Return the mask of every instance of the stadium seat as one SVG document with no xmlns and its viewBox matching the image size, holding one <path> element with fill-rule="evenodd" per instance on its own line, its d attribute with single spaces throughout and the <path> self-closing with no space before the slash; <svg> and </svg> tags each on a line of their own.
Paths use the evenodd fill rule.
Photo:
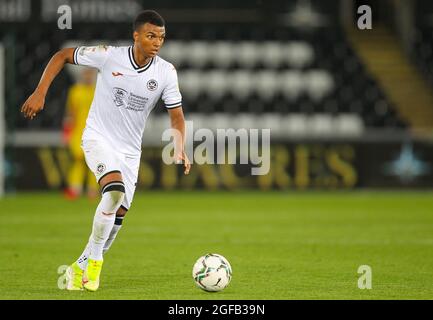
<svg viewBox="0 0 433 320">
<path fill-rule="evenodd" d="M 352 124 L 357 132 L 366 126 L 404 126 L 379 86 L 369 75 L 339 27 L 326 28 L 308 31 L 283 26 L 273 27 L 244 24 L 234 26 L 208 23 L 201 25 L 174 24 L 160 53 L 161 57 L 173 63 L 177 67 L 180 88 L 183 98 L 183 105 L 186 112 L 201 113 L 207 116 L 214 114 L 229 114 L 232 120 L 235 115 L 246 115 L 249 111 L 255 115 L 286 117 L 290 120 L 274 123 L 276 130 L 296 135 L 308 131 L 308 123 L 314 123 L 317 132 L 324 132 L 329 129 L 329 122 L 344 133 Z M 132 43 L 129 39 L 118 41 L 123 29 L 103 30 L 99 28 L 76 26 L 68 35 L 55 32 L 38 30 L 30 35 L 24 32 L 16 34 L 28 40 L 16 44 L 16 82 L 24 85 L 16 85 L 8 99 L 20 101 L 31 93 L 38 81 L 50 53 L 65 45 L 89 44 L 91 40 L 101 43 Z M 28 122 L 17 116 L 15 126 L 19 128 L 33 127 L 43 129 L 61 128 L 66 90 L 73 81 L 73 72 L 59 74 L 47 101 L 42 120 Z M 415 46 L 423 58 L 426 76 L 433 80 L 433 46 L 426 39 L 433 39 L 430 29 L 417 31 Z M 164 108 L 160 102 L 154 112 L 163 115 Z M 253 123 L 248 117 L 243 124 Z M 340 113 L 346 116 L 339 119 Z"/>
</svg>

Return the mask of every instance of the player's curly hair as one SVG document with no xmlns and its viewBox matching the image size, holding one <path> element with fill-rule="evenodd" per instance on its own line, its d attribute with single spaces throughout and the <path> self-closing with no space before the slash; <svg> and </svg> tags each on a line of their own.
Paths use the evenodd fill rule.
<svg viewBox="0 0 433 320">
<path fill-rule="evenodd" d="M 153 10 L 144 10 L 139 13 L 136 17 L 133 23 L 133 31 L 137 31 L 140 26 L 146 23 L 150 23 L 157 26 L 161 27 L 165 27 L 165 22 L 161 15 L 155 11 Z"/>
</svg>

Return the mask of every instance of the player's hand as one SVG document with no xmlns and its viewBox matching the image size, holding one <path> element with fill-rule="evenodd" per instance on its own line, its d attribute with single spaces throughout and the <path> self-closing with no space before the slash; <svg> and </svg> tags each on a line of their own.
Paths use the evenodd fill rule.
<svg viewBox="0 0 433 320">
<path fill-rule="evenodd" d="M 45 95 L 40 92 L 36 90 L 26 101 L 21 108 L 21 112 L 23 113 L 25 118 L 29 118 L 32 120 L 37 114 L 39 112 L 44 108 L 45 100 Z"/>
<path fill-rule="evenodd" d="M 187 175 L 188 175 L 191 167 L 191 164 L 185 152 L 183 152 L 177 156 L 176 159 L 176 164 L 182 164 L 183 162 L 184 168 L 184 174 Z"/>
</svg>

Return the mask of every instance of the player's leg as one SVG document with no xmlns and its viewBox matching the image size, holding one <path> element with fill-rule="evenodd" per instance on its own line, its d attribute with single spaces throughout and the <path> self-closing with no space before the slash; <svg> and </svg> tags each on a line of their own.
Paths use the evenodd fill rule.
<svg viewBox="0 0 433 320">
<path fill-rule="evenodd" d="M 72 278 L 68 285 L 68 289 L 72 290 L 81 289 L 83 286 L 76 288 L 79 283 L 78 277 L 83 278 L 83 270 L 86 270 L 87 278 L 91 281 L 87 286 L 89 290 L 97 290 L 99 283 L 99 276 L 102 266 L 102 257 L 103 247 L 107 239 L 114 224 L 115 214 L 119 208 L 123 201 L 125 192 L 122 176 L 120 170 L 120 164 L 118 156 L 111 148 L 98 141 L 83 141 L 83 149 L 85 152 L 85 159 L 88 166 L 94 174 L 102 190 L 102 198 L 96 210 L 93 223 L 92 232 L 87 245 L 83 253 L 77 261 L 71 265 L 72 273 Z"/>
<path fill-rule="evenodd" d="M 75 271 L 77 276 L 76 284 L 69 290 L 77 290 L 81 286 L 82 288 L 83 274 L 84 270 L 86 270 L 89 261 L 90 251 L 91 253 L 91 248 L 92 234 L 82 254 L 77 260 L 71 267 L 71 269 L 75 267 Z M 103 250 L 103 256 L 107 252 L 116 237 L 122 226 L 123 220 L 128 210 L 122 206 L 117 210 L 114 224 L 111 230 L 108 238 L 104 245 Z M 84 282 L 88 281 L 87 273 Z M 74 286 L 77 289 L 73 289 Z"/>
<path fill-rule="evenodd" d="M 122 226 L 123 220 L 128 210 L 121 205 L 121 206 L 116 213 L 114 224 L 107 240 L 104 245 L 103 250 L 103 256 L 107 252 L 117 235 Z M 91 239 L 89 237 L 89 241 L 86 246 L 80 257 L 78 258 L 76 262 L 82 270 L 86 270 L 88 260 L 90 253 L 90 243 Z"/>
<path fill-rule="evenodd" d="M 106 242 L 105 243 L 103 250 L 103 251 L 104 256 L 107 251 L 108 251 L 116 237 L 121 228 L 122 228 L 123 220 L 128 210 L 127 208 L 121 205 L 121 206 L 116 213 L 116 216 L 114 224 L 109 236 Z"/>
<path fill-rule="evenodd" d="M 91 239 L 90 253 L 89 258 L 95 260 L 103 260 L 103 250 L 105 242 L 107 241 L 116 219 L 116 214 L 121 206 L 125 196 L 125 186 L 120 172 L 114 172 L 108 174 L 102 178 L 99 182 L 102 192 L 102 197 L 95 214 Z"/>
<path fill-rule="evenodd" d="M 84 287 L 95 292 L 99 285 L 99 278 L 102 267 L 103 260 L 102 256 L 104 244 L 108 239 L 114 224 L 115 215 L 124 197 L 124 188 L 121 174 L 116 172 L 108 175 L 100 181 L 102 193 L 102 197 L 95 212 L 92 230 L 89 240 L 81 256 L 71 266 L 68 270 L 68 277 L 69 279 L 67 288 L 70 290 L 79 290 L 83 288 L 83 281 L 88 282 Z"/>
<path fill-rule="evenodd" d="M 104 249 L 104 254 L 108 251 L 116 237 L 122 226 L 123 221 L 126 214 L 131 206 L 135 191 L 138 178 L 138 173 L 140 161 L 140 158 L 123 157 L 124 159 L 121 163 L 122 176 L 124 180 L 125 186 L 125 197 L 123 202 L 116 214 L 115 223 L 108 239 L 105 244 Z"/>
<path fill-rule="evenodd" d="M 102 191 L 102 198 L 96 210 L 93 223 L 92 233 L 89 240 L 90 248 L 90 252 L 87 266 L 85 271 L 86 281 L 83 286 L 88 290 L 95 291 L 99 288 L 99 280 L 103 262 L 103 250 L 105 242 L 107 241 L 115 221 L 115 216 L 124 199 L 125 193 L 125 187 L 120 172 L 112 172 L 105 175 L 99 181 Z"/>
</svg>

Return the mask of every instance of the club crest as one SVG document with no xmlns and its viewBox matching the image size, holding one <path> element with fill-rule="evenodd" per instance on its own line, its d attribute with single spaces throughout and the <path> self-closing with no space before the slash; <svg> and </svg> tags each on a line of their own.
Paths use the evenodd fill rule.
<svg viewBox="0 0 433 320">
<path fill-rule="evenodd" d="M 98 164 L 96 170 L 98 174 L 100 174 L 104 172 L 106 168 L 106 167 L 103 163 L 99 163 L 101 164 Z"/>
<path fill-rule="evenodd" d="M 147 82 L 147 89 L 151 91 L 153 91 L 157 89 L 158 85 L 157 81 L 153 79 L 152 79 Z"/>
</svg>

